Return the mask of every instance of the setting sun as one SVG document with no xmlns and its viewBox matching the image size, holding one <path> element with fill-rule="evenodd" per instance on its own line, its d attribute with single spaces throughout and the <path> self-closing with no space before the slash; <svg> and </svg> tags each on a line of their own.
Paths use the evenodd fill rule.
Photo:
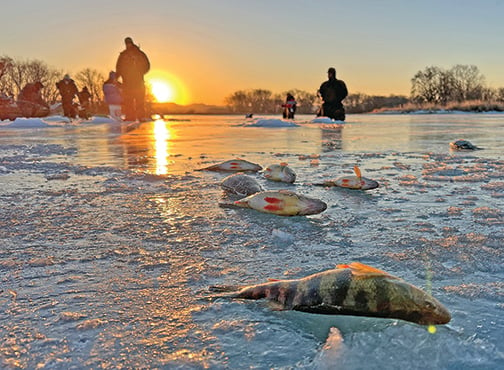
<svg viewBox="0 0 504 370">
<path fill-rule="evenodd" d="M 175 103 L 183 105 L 188 103 L 189 99 L 187 89 L 183 83 L 175 76 L 162 70 L 156 70 L 150 72 L 146 78 L 147 85 L 156 103 Z"/>
<path fill-rule="evenodd" d="M 172 87 L 165 82 L 160 80 L 153 80 L 149 83 L 151 83 L 151 91 L 153 95 L 157 102 L 162 103 L 168 102 L 172 102 L 174 97 L 174 92 Z"/>
</svg>

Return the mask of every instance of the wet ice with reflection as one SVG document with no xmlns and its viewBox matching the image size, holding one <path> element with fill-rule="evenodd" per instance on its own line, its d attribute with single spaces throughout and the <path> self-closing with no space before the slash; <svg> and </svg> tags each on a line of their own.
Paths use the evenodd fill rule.
<svg viewBox="0 0 504 370">
<path fill-rule="evenodd" d="M 357 368 L 364 363 L 390 368 L 391 360 L 400 367 L 427 363 L 433 367 L 466 368 L 476 365 L 491 368 L 503 361 L 502 290 L 502 199 L 504 176 L 502 150 L 503 115 L 381 116 L 350 116 L 344 127 L 322 129 L 299 116 L 299 127 L 265 128 L 239 126 L 240 117 L 192 116 L 183 121 L 148 122 L 131 131 L 108 125 L 83 125 L 69 128 L 3 129 L 0 139 L 0 206 L 2 291 L 0 297 L 1 366 L 38 367 L 186 367 L 193 368 L 286 367 L 314 368 L 331 326 L 340 329 L 345 345 L 342 367 Z M 208 302 L 200 297 L 208 285 L 257 282 L 272 278 L 297 278 L 355 260 L 379 267 L 421 287 L 432 286 L 432 294 L 452 311 L 452 322 L 431 335 L 425 328 L 393 320 L 335 317 L 273 311 L 264 303 Z M 255 177 L 265 188 L 277 190 L 285 186 L 327 202 L 329 208 L 321 215 L 287 218 L 243 210 L 222 209 L 218 206 L 224 174 L 193 172 L 196 167 L 239 157 L 265 166 L 281 158 L 297 172 L 295 184 L 277 184 Z M 367 193 L 341 189 L 327 189 L 309 186 L 314 180 L 352 173 L 355 164 L 381 185 Z M 448 143 L 456 136 L 469 139 L 486 150 L 470 153 L 449 153 Z M 312 157 L 318 160 L 317 167 L 309 164 Z"/>
</svg>

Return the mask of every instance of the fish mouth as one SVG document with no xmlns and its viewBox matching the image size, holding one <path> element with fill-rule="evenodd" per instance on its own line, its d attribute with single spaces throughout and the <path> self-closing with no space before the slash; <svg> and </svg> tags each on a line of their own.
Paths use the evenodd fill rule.
<svg viewBox="0 0 504 370">
<path fill-rule="evenodd" d="M 418 322 L 418 324 L 425 325 L 437 325 L 446 324 L 450 322 L 451 320 L 451 315 L 446 308 L 442 307 L 440 307 L 435 311 L 423 316 Z"/>
<path fill-rule="evenodd" d="M 379 183 L 373 180 L 366 180 L 362 185 L 361 189 L 364 190 L 369 190 L 374 189 L 379 187 Z"/>
<path fill-rule="evenodd" d="M 321 213 L 327 209 L 327 204 L 321 200 L 308 198 L 304 198 L 303 200 L 302 198 L 302 211 L 298 214 L 303 215 L 309 215 Z"/>
<path fill-rule="evenodd" d="M 284 182 L 290 183 L 294 183 L 296 178 L 296 176 L 294 175 L 284 175 Z"/>
</svg>

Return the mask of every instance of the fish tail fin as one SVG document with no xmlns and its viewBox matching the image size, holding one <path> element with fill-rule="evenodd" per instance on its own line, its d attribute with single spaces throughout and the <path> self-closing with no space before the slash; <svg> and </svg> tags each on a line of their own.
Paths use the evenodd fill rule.
<svg viewBox="0 0 504 370">
<path fill-rule="evenodd" d="M 227 285 L 223 286 L 210 286 L 207 291 L 214 293 L 207 296 L 207 298 L 211 299 L 226 298 L 234 298 L 238 297 L 238 293 L 241 289 L 242 287 L 241 286 L 231 285 Z"/>
<path fill-rule="evenodd" d="M 247 201 L 242 200 L 247 198 L 242 198 L 244 199 L 237 200 L 233 202 L 233 204 L 235 207 L 250 208 Z"/>
<path fill-rule="evenodd" d="M 216 171 L 219 167 L 217 165 L 214 165 L 206 167 L 203 168 L 195 169 L 195 171 Z"/>
<path fill-rule="evenodd" d="M 240 286 L 234 285 L 223 285 L 221 286 L 209 286 L 208 290 L 212 292 L 220 293 L 229 292 L 236 292 L 240 290 L 241 288 Z"/>
</svg>

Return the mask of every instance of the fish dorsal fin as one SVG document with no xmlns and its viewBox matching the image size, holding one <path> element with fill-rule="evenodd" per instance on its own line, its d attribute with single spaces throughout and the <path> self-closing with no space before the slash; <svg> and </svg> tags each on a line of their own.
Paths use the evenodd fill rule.
<svg viewBox="0 0 504 370">
<path fill-rule="evenodd" d="M 354 276 L 361 278 L 369 278 L 378 276 L 395 278 L 397 278 L 393 276 L 386 272 L 365 264 L 358 262 L 353 262 L 349 264 L 342 264 L 335 266 L 341 269 L 345 268 L 349 268 Z"/>
<path fill-rule="evenodd" d="M 354 171 L 356 175 L 360 180 L 362 176 L 361 177 L 361 172 L 359 167 L 356 164 L 354 167 Z"/>
</svg>

